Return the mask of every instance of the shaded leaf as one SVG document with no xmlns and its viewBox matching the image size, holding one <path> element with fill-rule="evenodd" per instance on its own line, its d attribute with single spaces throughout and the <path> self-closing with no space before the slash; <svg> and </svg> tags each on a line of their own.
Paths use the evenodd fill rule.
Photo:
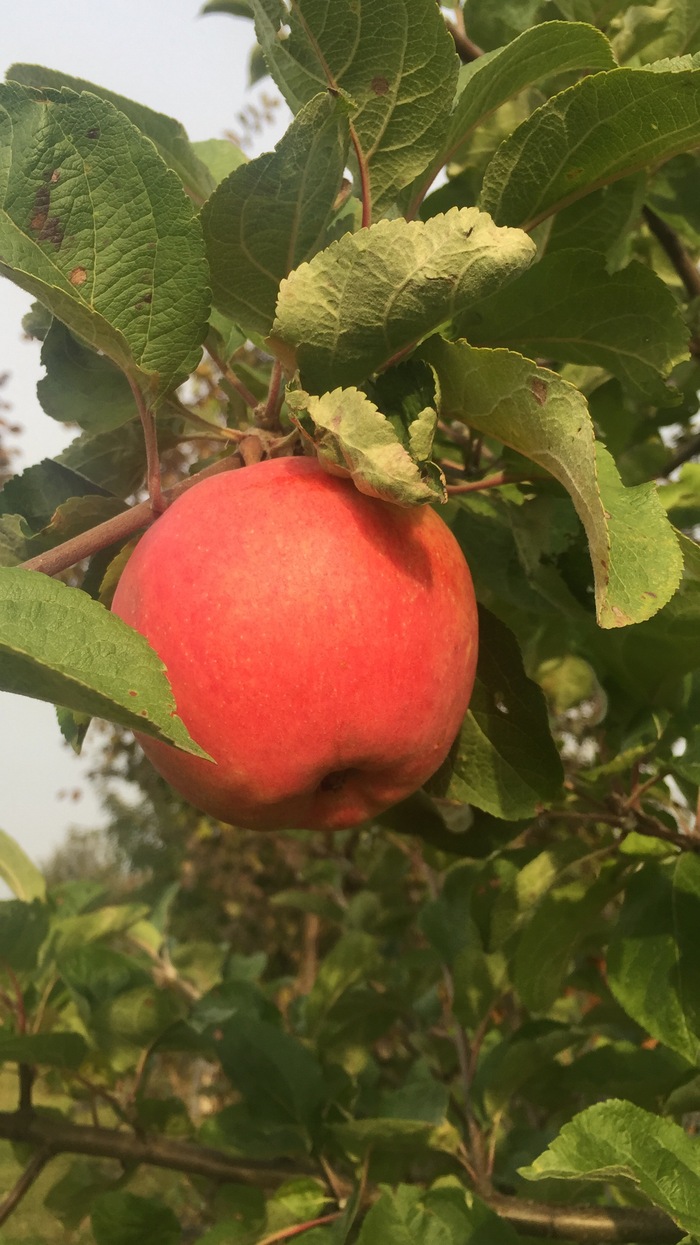
<svg viewBox="0 0 700 1245">
<path fill-rule="evenodd" d="M 53 321 L 44 339 L 41 354 L 41 362 L 47 373 L 37 384 L 37 395 L 44 411 L 53 418 L 63 422 L 75 422 L 89 433 L 99 433 L 118 427 L 135 417 L 137 413 L 133 394 L 124 373 L 105 356 L 86 346 L 58 320 Z"/>
<path fill-rule="evenodd" d="M 480 643 L 476 680 L 469 709 L 456 743 L 446 762 L 426 786 L 431 794 L 473 804 L 497 817 L 512 820 L 533 815 L 538 808 L 552 801 L 560 790 L 563 774 L 557 750 L 549 730 L 546 704 L 540 688 L 525 676 L 517 641 L 503 623 L 482 609 L 480 613 Z"/>
<path fill-rule="evenodd" d="M 271 341 L 290 372 L 299 366 L 303 386 L 314 393 L 361 382 L 373 371 L 409 349 L 454 316 L 471 301 L 500 286 L 533 261 L 534 244 L 522 232 L 496 229 L 489 217 L 473 208 L 455 209 L 426 221 L 387 220 L 353 235 L 347 235 L 295 271 L 282 283 Z"/>
<path fill-rule="evenodd" d="M 661 279 L 645 265 L 633 262 L 617 273 L 608 274 L 604 255 L 578 249 L 558 251 L 547 256 L 503 290 L 473 303 L 455 320 L 454 335 L 465 338 L 473 345 L 506 346 L 533 358 L 541 357 L 605 368 L 620 379 L 636 399 L 663 405 L 669 405 L 671 396 L 663 380 L 688 353 L 688 331 L 675 298 Z"/>
<path fill-rule="evenodd" d="M 91 1226 L 97 1245 L 143 1245 L 147 1241 L 149 1245 L 180 1245 L 182 1237 L 180 1223 L 173 1211 L 159 1200 L 144 1198 L 122 1190 L 104 1192 L 94 1200 L 91 1212 Z"/>
<path fill-rule="evenodd" d="M 139 421 L 135 421 L 112 431 L 92 434 L 86 432 L 75 439 L 54 461 L 69 467 L 86 478 L 99 489 L 104 489 L 125 499 L 138 489 L 144 478 L 146 467 L 143 431 Z"/>
<path fill-rule="evenodd" d="M 629 1015 L 652 1035 L 693 1064 L 700 1053 L 700 969 L 696 953 L 697 927 L 700 920 L 700 860 L 691 853 L 684 853 L 665 865 L 649 861 L 629 880 L 622 909 L 608 949 L 608 982 L 614 996 Z"/>
<path fill-rule="evenodd" d="M 191 738 L 177 714 L 163 664 L 142 636 L 81 592 L 39 573 L 4 567 L 0 571 L 0 688 L 67 706 L 79 712 L 102 716 L 180 747 L 195 755 L 206 756 Z"/>
<path fill-rule="evenodd" d="M 27 903 L 18 899 L 1 901 L 0 906 L 0 963 L 18 972 L 30 972 L 36 968 L 40 950 L 47 936 L 49 928 L 48 907 L 37 899 Z"/>
<path fill-rule="evenodd" d="M 507 351 L 476 349 L 465 342 L 449 343 L 435 337 L 421 347 L 420 355 L 433 365 L 440 382 L 442 419 L 467 419 L 470 425 L 499 440 L 547 470 L 567 489 L 586 531 L 595 579 L 597 619 L 602 628 L 614 628 L 645 620 L 657 612 L 676 592 L 682 572 L 682 555 L 653 484 L 624 488 L 613 460 L 603 446 L 595 442 L 592 422 L 582 393 L 555 374 Z"/>
<path fill-rule="evenodd" d="M 542 78 L 575 69 L 610 69 L 615 67 L 615 60 L 609 43 L 602 32 L 582 23 L 551 21 L 531 27 L 505 46 L 481 56 L 461 69 L 457 87 L 457 98 L 449 123 L 446 139 L 426 175 L 418 176 L 416 183 L 416 199 L 420 198 L 440 167 L 450 161 L 460 162 L 460 149 L 475 129 L 501 105 L 527 87 L 540 84 Z"/>
<path fill-rule="evenodd" d="M 8 480 L 0 492 L 0 516 L 22 516 L 36 532 L 49 524 L 58 508 L 70 499 L 94 496 L 105 497 L 107 491 L 99 484 L 89 479 L 70 466 L 52 459 L 45 459 Z"/>
<path fill-rule="evenodd" d="M 313 1124 L 325 1096 L 321 1068 L 310 1051 L 294 1038 L 270 1023 L 240 1014 L 224 1025 L 217 1043 L 217 1052 L 225 1073 L 244 1097 L 258 1120 L 302 1125 L 307 1129 Z"/>
<path fill-rule="evenodd" d="M 20 1035 L 8 1035 L 0 1034 L 0 1062 L 17 1062 L 32 1065 L 37 1064 L 60 1068 L 78 1069 L 88 1053 L 88 1048 L 84 1038 L 79 1033 L 65 1032 Z"/>
<path fill-rule="evenodd" d="M 558 210 L 595 189 L 648 167 L 653 167 L 700 144 L 700 72 L 690 60 L 674 70 L 662 63 L 658 71 L 616 69 L 588 77 L 543 104 L 502 144 L 486 170 L 480 204 L 500 224 L 520 225 L 529 229 Z"/>
<path fill-rule="evenodd" d="M 304 107 L 273 151 L 239 167 L 223 181 L 204 207 L 201 218 L 212 277 L 213 298 L 217 307 L 248 332 L 268 333 L 272 327 L 280 281 L 324 244 L 325 232 L 347 160 L 349 133 L 346 104 L 327 93 L 317 96 Z"/>
</svg>

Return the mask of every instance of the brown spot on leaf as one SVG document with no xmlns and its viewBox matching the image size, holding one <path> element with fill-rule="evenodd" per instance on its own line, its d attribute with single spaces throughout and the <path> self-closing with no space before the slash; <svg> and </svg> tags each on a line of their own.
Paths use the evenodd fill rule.
<svg viewBox="0 0 700 1245">
<path fill-rule="evenodd" d="M 128 690 L 128 695 L 135 697 L 139 694 L 136 690 Z"/>
<path fill-rule="evenodd" d="M 150 305 L 152 302 L 152 293 L 146 294 L 134 304 L 134 309 L 139 310 L 146 306 Z"/>
<path fill-rule="evenodd" d="M 631 619 L 619 606 L 612 606 L 612 613 L 618 625 L 625 625 L 631 623 Z"/>
<path fill-rule="evenodd" d="M 583 171 L 582 167 L 577 166 L 571 168 L 566 171 L 565 176 L 568 181 L 574 181 L 578 179 L 581 175 Z"/>
<path fill-rule="evenodd" d="M 657 599 L 657 595 L 654 591 L 646 590 L 642 594 L 643 598 L 653 599 Z"/>
<path fill-rule="evenodd" d="M 99 126 L 95 126 L 90 129 L 86 132 L 86 137 L 92 140 L 97 140 L 100 136 L 100 130 Z"/>
<path fill-rule="evenodd" d="M 546 402 L 548 391 L 548 386 L 546 382 L 539 377 L 533 377 L 530 383 L 530 389 L 533 396 L 539 405 L 543 406 Z"/>
<path fill-rule="evenodd" d="M 389 88 L 389 82 L 384 76 L 376 76 L 372 79 L 371 88 L 375 95 L 382 96 L 388 92 Z"/>
<path fill-rule="evenodd" d="M 60 178 L 60 170 L 56 169 L 51 172 L 49 181 L 54 184 L 58 182 Z"/>
<path fill-rule="evenodd" d="M 55 217 L 48 217 L 45 224 L 38 235 L 38 241 L 47 241 L 53 244 L 56 249 L 60 249 L 64 236 L 64 229 L 59 218 Z"/>
<path fill-rule="evenodd" d="M 85 282 L 87 278 L 87 271 L 82 267 L 75 267 L 69 275 L 69 280 L 72 285 L 79 286 Z"/>
</svg>

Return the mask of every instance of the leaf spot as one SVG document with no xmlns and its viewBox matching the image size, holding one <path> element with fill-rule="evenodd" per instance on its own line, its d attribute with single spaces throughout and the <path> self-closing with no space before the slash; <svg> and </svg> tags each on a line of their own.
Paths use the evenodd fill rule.
<svg viewBox="0 0 700 1245">
<path fill-rule="evenodd" d="M 373 78 L 371 84 L 371 88 L 375 95 L 382 96 L 388 92 L 389 88 L 389 81 L 384 77 L 379 75 Z"/>
<path fill-rule="evenodd" d="M 86 133 L 86 137 L 92 140 L 97 140 L 100 136 L 100 126 L 96 126 L 89 129 Z"/>
<path fill-rule="evenodd" d="M 82 267 L 77 267 L 73 269 L 69 275 L 69 280 L 72 285 L 79 286 L 85 282 L 87 278 L 87 271 Z"/>
<path fill-rule="evenodd" d="M 134 697 L 138 695 L 138 692 L 135 690 L 131 690 L 131 688 L 128 692 L 128 695 Z"/>
<path fill-rule="evenodd" d="M 500 693 L 494 693 L 494 704 L 499 713 L 508 717 L 510 711 L 503 698 Z"/>
<path fill-rule="evenodd" d="M 546 402 L 548 391 L 548 386 L 546 382 L 539 377 L 533 377 L 530 383 L 530 389 L 533 396 L 539 405 L 543 406 Z"/>
</svg>

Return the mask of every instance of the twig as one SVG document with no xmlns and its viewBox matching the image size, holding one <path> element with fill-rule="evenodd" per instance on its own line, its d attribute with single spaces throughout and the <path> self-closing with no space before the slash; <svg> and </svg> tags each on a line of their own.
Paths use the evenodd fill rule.
<svg viewBox="0 0 700 1245">
<path fill-rule="evenodd" d="M 445 17 L 445 24 L 455 43 L 456 50 L 463 63 L 470 63 L 477 59 L 483 55 L 483 49 L 478 46 L 474 41 L 470 39 L 466 32 L 458 27 L 458 25 Z"/>
<path fill-rule="evenodd" d="M 27 1193 L 36 1181 L 51 1156 L 49 1150 L 39 1149 L 31 1158 L 15 1184 L 0 1205 L 0 1226 L 4 1225 Z"/>
<path fill-rule="evenodd" d="M 266 1189 L 273 1189 L 301 1172 L 298 1167 L 233 1158 L 221 1151 L 163 1137 L 144 1138 L 132 1132 L 74 1124 L 33 1113 L 29 1116 L 19 1112 L 0 1112 L 0 1139 L 37 1145 L 50 1157 L 63 1153 L 79 1154 L 98 1158 L 111 1158 L 133 1165 L 143 1164 L 208 1178 L 216 1182 L 231 1182 L 247 1184 Z M 316 1174 L 310 1168 L 302 1174 Z"/>
<path fill-rule="evenodd" d="M 165 508 L 162 488 L 155 416 L 152 410 L 147 406 L 144 398 L 139 388 L 132 379 L 128 378 L 138 411 L 144 434 L 147 468 L 147 487 L 150 499 L 150 503 L 155 514 L 161 514 Z"/>
<path fill-rule="evenodd" d="M 679 467 L 700 453 L 700 433 L 692 438 L 680 449 L 677 452 L 665 466 L 662 472 L 655 476 L 654 479 L 666 478 Z"/>
<path fill-rule="evenodd" d="M 491 1208 L 502 1218 L 527 1235 L 606 1245 L 614 1243 L 633 1242 L 637 1245 L 676 1245 L 684 1235 L 667 1215 L 656 1209 L 650 1209 L 549 1206 L 502 1195 L 494 1195 L 485 1199 Z"/>
<path fill-rule="evenodd" d="M 301 1224 L 292 1225 L 265 1237 L 258 1241 L 258 1245 L 275 1245 L 279 1242 L 284 1242 L 302 1234 L 313 1228 L 335 1222 L 341 1217 L 342 1212 L 338 1211 L 330 1214 L 313 1219 Z"/>
<path fill-rule="evenodd" d="M 32 1109 L 32 1093 L 35 1077 L 35 1069 L 30 1065 L 22 1062 L 19 1066 L 19 1111 L 23 1113 L 29 1113 Z"/>
<path fill-rule="evenodd" d="M 282 366 L 279 360 L 275 360 L 271 372 L 267 398 L 264 404 L 258 404 L 255 415 L 256 424 L 263 429 L 271 431 L 281 431 L 280 418 L 280 412 L 282 404 Z"/>
<path fill-rule="evenodd" d="M 674 229 L 647 205 L 643 205 L 642 214 L 647 225 L 662 247 L 679 275 L 690 298 L 700 297 L 700 271 L 686 250 L 680 238 Z"/>
<path fill-rule="evenodd" d="M 37 1145 L 40 1151 L 31 1165 L 34 1180 L 38 1174 L 39 1157 L 44 1162 L 58 1154 L 78 1154 L 96 1158 L 111 1158 L 130 1165 L 148 1165 L 207 1178 L 217 1183 L 232 1182 L 272 1190 L 296 1175 L 314 1175 L 313 1169 L 251 1160 L 240 1160 L 220 1151 L 164 1137 L 143 1138 L 131 1132 L 75 1124 L 34 1113 L 0 1112 L 0 1139 Z M 484 1199 L 500 1217 L 531 1236 L 543 1236 L 571 1241 L 649 1245 L 676 1245 L 683 1235 L 666 1215 L 655 1209 L 580 1207 L 541 1204 L 489 1192 Z M 31 1183 L 25 1171 L 18 1196 L 12 1191 L 15 1206 Z M 341 1192 L 346 1198 L 352 1194 L 350 1182 Z"/>
<path fill-rule="evenodd" d="M 149 500 L 138 504 L 83 533 L 21 564 L 22 569 L 37 571 L 50 575 L 55 575 L 115 543 L 129 538 L 142 529 L 149 527 L 157 518 Z M 233 455 L 204 469 L 196 475 L 180 482 L 163 492 L 163 499 L 168 505 L 203 479 L 240 466 L 242 461 L 238 455 Z"/>
<path fill-rule="evenodd" d="M 361 228 L 371 226 L 372 214 L 371 185 L 367 161 L 354 126 L 350 124 L 350 135 L 357 161 L 360 174 L 362 198 L 362 209 Z"/>
<path fill-rule="evenodd" d="M 502 472 L 479 480 L 445 486 L 449 497 L 503 486 L 509 484 L 549 479 L 550 477 L 531 472 L 524 474 L 511 474 Z"/>
<path fill-rule="evenodd" d="M 221 373 L 232 387 L 236 390 L 247 406 L 254 410 L 259 405 L 258 400 L 243 382 L 238 377 L 227 363 L 213 350 L 211 346 L 207 346 L 207 352 Z"/>
</svg>

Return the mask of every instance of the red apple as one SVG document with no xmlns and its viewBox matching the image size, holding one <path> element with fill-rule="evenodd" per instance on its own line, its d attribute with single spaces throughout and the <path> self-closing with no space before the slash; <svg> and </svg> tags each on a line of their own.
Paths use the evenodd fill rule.
<svg viewBox="0 0 700 1245">
<path fill-rule="evenodd" d="M 156 769 L 191 803 L 227 823 L 254 828 L 343 828 L 371 817 L 419 788 L 443 762 L 459 729 L 472 691 L 477 651 L 477 615 L 470 574 L 458 544 L 443 520 L 429 508 L 405 509 L 365 496 L 348 480 L 329 475 L 313 459 L 289 456 L 208 478 L 181 496 L 144 535 L 123 571 L 112 609 L 147 638 L 165 663 L 179 712 L 194 739 L 215 759 L 216 765 L 144 736 L 139 740 Z"/>
</svg>

